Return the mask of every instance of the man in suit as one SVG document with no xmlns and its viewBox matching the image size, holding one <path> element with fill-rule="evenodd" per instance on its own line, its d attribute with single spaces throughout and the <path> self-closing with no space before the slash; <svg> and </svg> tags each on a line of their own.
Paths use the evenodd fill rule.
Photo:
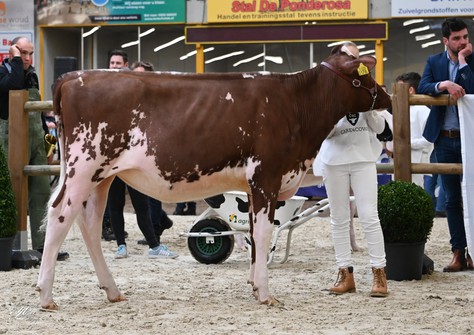
<svg viewBox="0 0 474 335">
<path fill-rule="evenodd" d="M 457 18 L 448 18 L 443 22 L 442 27 L 443 42 L 445 46 L 445 51 L 439 54 L 430 56 L 427 61 L 418 91 L 421 94 L 436 96 L 442 94 L 449 94 L 452 99 L 457 100 L 465 95 L 474 93 L 474 60 L 472 54 L 472 45 L 469 40 L 467 25 L 461 20 Z M 467 247 L 466 234 L 464 224 L 461 185 L 461 176 L 443 174 L 441 177 L 446 199 L 446 211 L 453 259 L 442 271 L 447 272 L 454 272 L 474 269 L 473 262 L 466 249 Z M 434 144 L 434 152 L 439 163 L 462 163 L 459 119 L 457 106 L 432 106 L 423 134 L 426 139 Z"/>
</svg>

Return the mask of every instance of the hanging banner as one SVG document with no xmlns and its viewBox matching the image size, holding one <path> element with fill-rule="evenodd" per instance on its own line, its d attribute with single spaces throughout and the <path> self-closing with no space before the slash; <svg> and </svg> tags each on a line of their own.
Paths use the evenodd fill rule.
<svg viewBox="0 0 474 335">
<path fill-rule="evenodd" d="M 185 13 L 185 0 L 91 0 L 87 1 L 81 0 L 57 0 L 55 1 L 38 1 L 37 10 L 37 15 L 38 25 L 79 25 L 90 24 L 105 25 L 138 24 L 185 23 L 186 18 Z"/>
<path fill-rule="evenodd" d="M 474 16 L 474 0 L 452 1 L 416 0 L 418 1 L 408 0 L 391 0 L 392 17 L 439 17 L 462 16 Z"/>
<path fill-rule="evenodd" d="M 0 62 L 9 56 L 9 51 L 12 39 L 19 36 L 23 36 L 29 38 L 34 44 L 34 5 L 33 1 L 3 0 L 5 1 L 0 1 Z"/>
<path fill-rule="evenodd" d="M 463 196 L 463 202 L 464 222 L 468 247 L 471 254 L 474 247 L 474 169 L 471 167 L 474 166 L 474 150 L 472 144 L 474 140 L 474 134 L 472 130 L 474 126 L 474 95 L 466 95 L 458 101 L 461 135 L 461 145 L 463 168 L 462 190 Z"/>
<path fill-rule="evenodd" d="M 207 0 L 207 19 L 208 23 L 240 22 L 263 22 L 302 21 L 343 20 L 368 19 L 368 0 L 332 0 L 327 1 L 311 0 L 245 0 L 241 1 L 229 0 Z"/>
</svg>

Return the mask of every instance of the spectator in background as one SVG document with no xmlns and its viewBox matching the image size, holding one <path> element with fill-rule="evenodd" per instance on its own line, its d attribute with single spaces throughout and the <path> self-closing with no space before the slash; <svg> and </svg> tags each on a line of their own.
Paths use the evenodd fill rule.
<svg viewBox="0 0 474 335">
<path fill-rule="evenodd" d="M 423 133 L 430 110 L 429 108 L 423 105 L 410 105 L 410 133 L 411 155 L 411 159 L 412 163 L 429 163 L 431 154 L 433 150 L 433 144 L 428 141 L 423 137 Z M 416 94 L 421 77 L 417 72 L 409 72 L 399 75 L 396 79 L 396 83 L 407 83 L 409 87 L 409 94 L 411 95 Z M 419 174 L 412 174 L 412 182 L 424 188 L 424 176 Z M 393 153 L 393 142 L 391 141 L 386 143 L 386 149 L 390 154 Z M 390 118 L 388 122 L 390 127 L 392 127 L 391 113 L 389 114 Z M 385 117 L 388 114 L 384 113 Z"/>
<path fill-rule="evenodd" d="M 441 28 L 445 50 L 438 54 L 430 56 L 427 61 L 418 90 L 419 94 L 427 94 L 433 96 L 437 96 L 441 94 L 449 94 L 452 99 L 457 100 L 465 95 L 474 93 L 474 59 L 472 55 L 472 45 L 469 41 L 469 35 L 466 23 L 458 18 L 448 18 L 443 23 Z M 450 236 L 450 242 L 453 255 L 452 261 L 442 270 L 445 272 L 455 272 L 474 269 L 473 262 L 467 250 L 467 243 L 464 219 L 461 183 L 462 176 L 455 174 L 442 174 L 441 178 L 445 193 L 446 201 L 446 213 Z M 439 163 L 462 163 L 460 126 L 457 105 L 448 106 L 432 106 L 423 135 L 429 141 L 433 143 L 436 158 Z"/>
<path fill-rule="evenodd" d="M 115 177 L 111 185 L 108 196 L 108 205 L 110 213 L 110 219 L 115 236 L 118 248 L 115 254 L 115 258 L 123 258 L 128 257 L 127 247 L 125 242 L 124 217 L 123 212 L 125 204 L 125 192 L 127 188 L 135 211 L 139 227 L 145 237 L 149 247 L 148 256 L 151 258 L 175 258 L 179 256 L 176 253 L 169 251 L 167 247 L 161 244 L 157 241 L 151 221 L 148 199 L 148 197 L 131 187 L 125 184 L 119 177 Z M 128 68 L 128 57 L 126 53 L 120 50 L 114 50 L 109 55 L 109 68 L 116 69 Z"/>
<path fill-rule="evenodd" d="M 156 238 L 159 244 L 160 242 L 161 236 L 164 230 L 168 229 L 172 227 L 173 223 L 166 213 L 162 208 L 162 203 L 158 200 L 148 196 L 151 218 Z M 131 69 L 133 71 L 139 72 L 154 71 L 154 65 L 149 62 L 137 61 L 132 64 Z M 147 244 L 147 240 L 139 240 L 138 243 L 141 244 Z"/>
<path fill-rule="evenodd" d="M 9 50 L 9 58 L 5 59 L 0 67 L 0 140 L 8 157 L 8 139 L 9 95 L 9 90 L 27 90 L 28 92 L 30 101 L 41 101 L 38 78 L 35 69 L 32 65 L 34 49 L 32 42 L 27 37 L 17 37 L 12 40 Z M 28 179 L 28 210 L 31 234 L 32 248 L 36 250 L 42 254 L 44 245 L 45 233 L 40 227 L 43 219 L 47 213 L 47 204 L 49 200 L 51 191 L 48 176 L 30 176 Z M 29 165 L 47 165 L 48 163 L 46 155 L 44 138 L 45 134 L 41 113 L 37 112 L 29 113 Z M 66 252 L 60 251 L 56 259 L 61 261 L 67 259 L 70 255 Z"/>
</svg>

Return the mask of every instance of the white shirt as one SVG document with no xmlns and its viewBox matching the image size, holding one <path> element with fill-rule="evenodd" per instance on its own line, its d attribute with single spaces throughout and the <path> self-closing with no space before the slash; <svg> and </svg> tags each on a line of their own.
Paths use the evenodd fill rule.
<svg viewBox="0 0 474 335">
<path fill-rule="evenodd" d="M 340 119 L 333 130 L 324 141 L 314 163 L 313 170 L 314 174 L 318 176 L 321 175 L 321 163 L 328 165 L 338 165 L 362 162 L 376 162 L 382 151 L 382 145 L 376 137 L 376 133 L 381 133 L 385 126 L 385 119 L 376 111 L 370 111 L 360 113 L 350 114 Z"/>
<path fill-rule="evenodd" d="M 423 133 L 430 110 L 427 106 L 421 105 L 410 105 L 410 133 L 411 155 L 412 163 L 430 163 L 430 156 L 433 149 L 433 144 L 428 141 L 423 137 Z M 390 115 L 387 121 L 393 132 L 392 114 L 386 113 Z M 387 149 L 393 152 L 393 142 L 391 141 L 386 144 Z"/>
</svg>

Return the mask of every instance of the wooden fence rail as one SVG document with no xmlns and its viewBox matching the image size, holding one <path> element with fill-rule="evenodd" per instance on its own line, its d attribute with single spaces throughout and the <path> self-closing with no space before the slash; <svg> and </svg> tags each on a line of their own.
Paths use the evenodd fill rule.
<svg viewBox="0 0 474 335">
<path fill-rule="evenodd" d="M 28 130 L 28 112 L 39 112 L 52 110 L 52 101 L 36 102 L 28 102 L 28 91 L 10 91 L 9 120 L 9 142 L 8 163 L 12 179 L 13 190 L 15 194 L 18 213 L 18 223 L 20 238 L 20 250 L 27 250 L 27 177 L 41 175 L 59 175 L 60 169 L 57 165 L 36 166 L 28 165 L 28 145 L 29 141 Z M 394 173 L 394 179 L 411 180 L 411 173 L 429 174 L 433 173 L 442 174 L 462 174 L 462 164 L 429 164 L 411 163 L 410 130 L 410 122 L 409 105 L 451 105 L 456 104 L 446 95 L 435 98 L 424 95 L 408 95 L 408 84 L 397 84 L 393 84 L 392 106 L 393 114 L 394 154 L 394 164 L 377 164 L 378 173 Z"/>
</svg>

